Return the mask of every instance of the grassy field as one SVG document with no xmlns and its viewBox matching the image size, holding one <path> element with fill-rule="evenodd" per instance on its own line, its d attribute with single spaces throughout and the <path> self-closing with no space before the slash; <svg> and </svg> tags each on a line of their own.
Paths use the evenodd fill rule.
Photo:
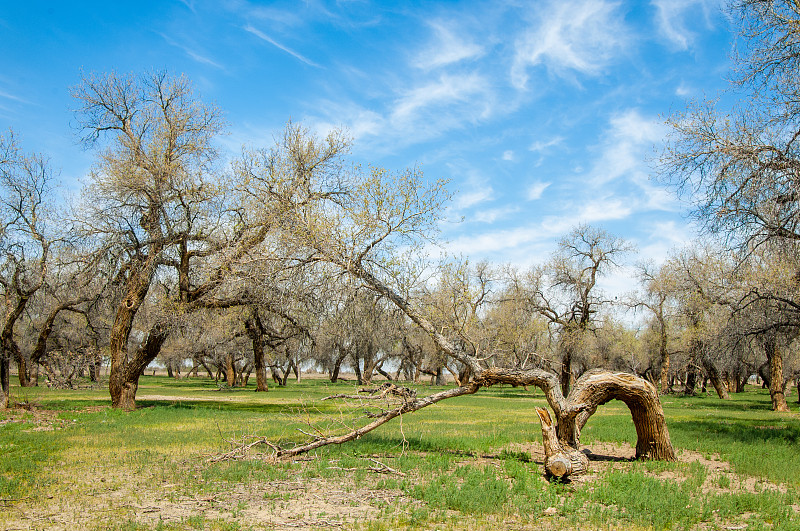
<svg viewBox="0 0 800 531">
<path fill-rule="evenodd" d="M 174 380 L 146 375 L 141 381 L 137 411 L 128 413 L 112 410 L 104 387 L 68 391 L 12 387 L 12 397 L 22 407 L 0 412 L 0 529 L 222 529 L 743 529 L 800 529 L 800 415 L 771 413 L 768 393 L 754 389 L 724 402 L 711 396 L 663 398 L 669 430 L 681 460 L 677 463 L 631 462 L 635 432 L 625 405 L 615 402 L 601 407 L 586 426 L 581 441 L 596 455 L 589 475 L 565 484 L 543 480 L 541 469 L 541 434 L 533 405 L 545 405 L 541 392 L 501 386 L 444 402 L 398 420 L 346 445 L 326 448 L 291 462 L 273 463 L 266 445 L 254 446 L 247 459 L 210 462 L 209 458 L 231 449 L 230 441 L 258 435 L 286 444 L 307 439 L 299 430 L 331 432 L 349 427 L 360 410 L 340 400 L 320 401 L 323 396 L 354 391 L 353 384 L 308 379 L 258 394 L 251 388 L 228 390 L 207 379 Z M 420 396 L 441 389 L 425 385 L 417 387 Z"/>
</svg>

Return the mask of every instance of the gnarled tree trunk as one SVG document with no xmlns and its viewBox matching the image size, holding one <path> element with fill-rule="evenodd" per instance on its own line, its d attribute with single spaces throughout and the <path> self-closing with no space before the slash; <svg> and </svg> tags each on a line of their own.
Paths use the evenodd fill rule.
<svg viewBox="0 0 800 531">
<path fill-rule="evenodd" d="M 561 478 L 565 478 L 571 475 L 579 475 L 585 473 L 588 469 L 589 460 L 585 454 L 571 447 L 562 445 L 557 436 L 557 428 L 546 409 L 537 407 L 536 412 L 540 419 L 545 457 L 544 469 L 547 475 Z"/>
</svg>

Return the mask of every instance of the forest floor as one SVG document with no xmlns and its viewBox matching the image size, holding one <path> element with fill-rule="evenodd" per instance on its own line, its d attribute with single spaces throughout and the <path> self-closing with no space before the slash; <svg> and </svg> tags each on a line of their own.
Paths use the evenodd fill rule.
<svg viewBox="0 0 800 531">
<path fill-rule="evenodd" d="M 568 483 L 547 481 L 542 474 L 543 451 L 533 405 L 544 405 L 542 394 L 498 387 L 442 403 L 389 424 L 359 440 L 290 461 L 275 462 L 267 445 L 256 445 L 243 459 L 212 461 L 235 443 L 257 435 L 287 444 L 298 440 L 298 430 L 320 429 L 327 433 L 352 420 L 359 408 L 319 401 L 322 396 L 353 388 L 352 381 L 334 385 L 315 379 L 258 394 L 248 390 L 222 390 L 206 379 L 176 381 L 160 377 L 143 377 L 138 409 L 130 414 L 109 409 L 103 388 L 72 391 L 12 388 L 17 407 L 0 413 L 0 529 L 518 529 L 800 529 L 800 415 L 769 412 L 769 396 L 755 389 L 724 402 L 710 396 L 663 398 L 668 425 L 680 460 L 675 463 L 633 461 L 635 436 L 627 410 L 621 402 L 602 406 L 587 425 L 581 440 L 591 460 L 590 472 Z M 419 385 L 420 395 L 439 389 Z"/>
</svg>

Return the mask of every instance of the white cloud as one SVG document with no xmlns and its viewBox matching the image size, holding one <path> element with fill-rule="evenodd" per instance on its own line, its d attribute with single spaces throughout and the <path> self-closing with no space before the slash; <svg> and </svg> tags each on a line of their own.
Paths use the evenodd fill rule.
<svg viewBox="0 0 800 531">
<path fill-rule="evenodd" d="M 465 75 L 442 75 L 437 81 L 413 88 L 405 93 L 402 97 L 398 99 L 391 113 L 392 119 L 402 121 L 413 120 L 420 111 L 432 106 L 441 107 L 456 103 L 468 102 L 473 96 L 486 92 L 488 88 L 486 80 L 480 75 L 474 73 Z"/>
<path fill-rule="evenodd" d="M 7 99 L 21 103 L 27 103 L 25 104 L 31 103 L 31 102 L 13 94 L 7 92 L 1 91 L 0 92 L 0 98 L 4 98 Z"/>
<path fill-rule="evenodd" d="M 435 42 L 420 52 L 413 63 L 417 68 L 428 70 L 479 57 L 484 53 L 483 47 L 473 42 L 463 38 L 465 32 L 440 21 L 430 23 L 435 33 Z"/>
<path fill-rule="evenodd" d="M 503 152 L 502 156 L 502 160 L 507 161 L 513 161 L 514 159 L 514 151 L 512 150 L 507 150 Z"/>
<path fill-rule="evenodd" d="M 540 199 L 544 192 L 546 188 L 552 184 L 549 182 L 536 182 L 531 185 L 528 189 L 527 194 L 527 199 L 532 201 Z"/>
<path fill-rule="evenodd" d="M 203 55 L 187 45 L 179 43 L 168 35 L 161 33 L 161 37 L 169 44 L 180 49 L 194 60 L 200 63 L 215 67 L 215 68 L 224 69 L 222 65 Z"/>
<path fill-rule="evenodd" d="M 468 218 L 467 221 L 473 221 L 490 224 L 507 217 L 520 211 L 520 208 L 516 206 L 509 206 L 492 209 L 480 210 Z"/>
<path fill-rule="evenodd" d="M 698 19 L 693 13 L 701 9 L 706 26 L 711 26 L 711 13 L 720 8 L 720 0 L 650 0 L 656 9 L 656 23 L 659 33 L 679 49 L 686 50 L 691 46 L 696 34 L 687 27 L 690 21 Z"/>
<path fill-rule="evenodd" d="M 600 221 L 617 220 L 626 218 L 634 212 L 631 203 L 620 198 L 616 198 L 606 197 L 584 204 L 575 216 L 575 224 L 580 223 L 592 223 Z"/>
<path fill-rule="evenodd" d="M 300 54 L 276 41 L 251 25 L 248 25 L 242 28 L 248 32 L 269 43 L 281 50 L 296 58 L 304 63 L 314 67 L 321 68 L 321 66 Z"/>
<path fill-rule="evenodd" d="M 543 63 L 555 75 L 569 76 L 569 70 L 588 75 L 598 74 L 626 44 L 628 31 L 618 8 L 618 3 L 599 0 L 577 0 L 573 1 L 552 1 L 541 9 L 542 14 L 536 24 L 516 41 L 516 52 L 511 72 L 512 84 L 519 89 L 525 89 L 529 78 L 527 69 Z"/>
<path fill-rule="evenodd" d="M 652 147 L 663 139 L 666 131 L 664 126 L 656 119 L 642 116 L 638 110 L 632 109 L 612 116 L 609 122 L 609 129 L 603 134 L 604 139 L 601 149 L 601 155 L 595 162 L 590 173 L 591 183 L 595 186 L 605 185 L 609 182 L 622 177 L 634 178 L 646 176 L 649 169 L 646 164 L 646 159 L 652 152 Z"/>
<path fill-rule="evenodd" d="M 555 146 L 563 142 L 564 138 L 559 136 L 546 141 L 536 140 L 538 141 L 533 142 L 529 148 L 530 151 L 541 152 L 547 149 L 547 148 Z"/>
<path fill-rule="evenodd" d="M 694 91 L 692 88 L 688 87 L 685 83 L 682 83 L 676 88 L 675 93 L 676 95 L 682 97 L 687 97 L 691 95 Z"/>
</svg>

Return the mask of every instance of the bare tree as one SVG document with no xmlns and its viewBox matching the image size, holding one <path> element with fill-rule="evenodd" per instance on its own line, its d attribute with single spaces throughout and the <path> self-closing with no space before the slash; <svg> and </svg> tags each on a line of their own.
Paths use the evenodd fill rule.
<svg viewBox="0 0 800 531">
<path fill-rule="evenodd" d="M 191 291 L 186 273 L 190 261 L 209 252 L 207 225 L 196 223 L 194 205 L 206 205 L 215 194 L 216 186 L 209 174 L 217 157 L 212 140 L 222 131 L 223 123 L 218 109 L 200 102 L 187 79 L 170 77 L 165 72 L 139 76 L 113 74 L 87 77 L 72 92 L 79 105 L 77 115 L 87 144 L 94 144 L 102 138 L 108 138 L 108 142 L 98 155 L 98 160 L 85 193 L 84 209 L 85 231 L 103 245 L 105 251 L 118 258 L 117 281 L 123 286 L 110 334 L 109 346 L 111 361 L 109 389 L 114 407 L 128 409 L 134 408 L 139 376 L 148 363 L 156 357 L 168 334 L 168 323 L 155 323 L 136 352 L 128 352 L 128 343 L 135 317 L 153 284 L 160 266 L 177 265 L 182 302 Z"/>
<path fill-rule="evenodd" d="M 0 284 L 4 305 L 0 331 L 0 407 L 7 407 L 9 399 L 9 368 L 12 360 L 16 362 L 21 386 L 36 385 L 38 364 L 46 352 L 47 340 L 60 313 L 91 299 L 93 295 L 81 287 L 92 279 L 90 270 L 69 247 L 70 234 L 52 221 L 54 174 L 49 161 L 44 155 L 21 152 L 13 132 L 9 132 L 8 136 L 0 136 L 0 245 Z M 28 349 L 22 348 L 18 334 L 19 324 L 24 318 L 29 321 L 26 331 L 31 340 Z M 38 296 L 41 304 L 31 304 Z M 37 309 L 37 316 L 30 312 Z"/>
<path fill-rule="evenodd" d="M 532 309 L 547 319 L 557 330 L 560 353 L 560 374 L 562 393 L 566 396 L 573 380 L 573 359 L 587 331 L 591 329 L 602 306 L 607 303 L 597 285 L 598 280 L 608 269 L 617 265 L 617 260 L 626 253 L 632 250 L 632 246 L 625 241 L 612 236 L 603 230 L 581 224 L 559 242 L 559 248 L 548 263 L 532 270 L 528 275 L 527 300 Z"/>
<path fill-rule="evenodd" d="M 272 214 L 280 216 L 286 237 L 294 240 L 294 248 L 307 250 L 302 262 L 330 264 L 339 268 L 397 306 L 406 316 L 424 331 L 446 356 L 470 368 L 473 376 L 469 384 L 406 403 L 378 414 L 370 424 L 342 436 L 322 437 L 292 450 L 279 449 L 279 455 L 291 455 L 329 444 L 350 440 L 406 412 L 414 411 L 443 399 L 475 392 L 481 387 L 502 383 L 539 386 L 543 389 L 555 414 L 557 436 L 565 453 L 576 455 L 581 428 L 597 406 L 615 398 L 625 401 L 631 410 L 639 437 L 637 455 L 644 458 L 675 459 L 655 387 L 635 375 L 596 371 L 585 372 L 567 397 L 560 390 L 560 378 L 550 371 L 538 369 L 521 370 L 492 367 L 492 356 L 478 358 L 444 335 L 410 296 L 403 296 L 397 282 L 404 262 L 397 258 L 401 247 L 419 255 L 423 244 L 432 241 L 449 195 L 443 182 L 427 183 L 417 169 L 392 174 L 378 167 L 365 170 L 347 165 L 343 159 L 345 143 L 335 134 L 322 141 L 301 128 L 293 127 L 285 132 L 279 153 L 274 153 L 265 170 L 253 172 L 253 194 L 262 193 L 273 202 Z M 575 268 L 558 268 L 556 280 L 566 286 L 570 279 L 579 278 L 570 288 L 578 295 L 573 314 L 577 320 L 584 314 L 590 319 L 597 300 L 593 291 L 600 264 L 608 264 L 627 247 L 601 231 L 578 231 L 580 240 L 564 246 L 566 256 L 575 260 Z M 610 242 L 610 248 L 604 248 L 599 242 Z"/>
</svg>

